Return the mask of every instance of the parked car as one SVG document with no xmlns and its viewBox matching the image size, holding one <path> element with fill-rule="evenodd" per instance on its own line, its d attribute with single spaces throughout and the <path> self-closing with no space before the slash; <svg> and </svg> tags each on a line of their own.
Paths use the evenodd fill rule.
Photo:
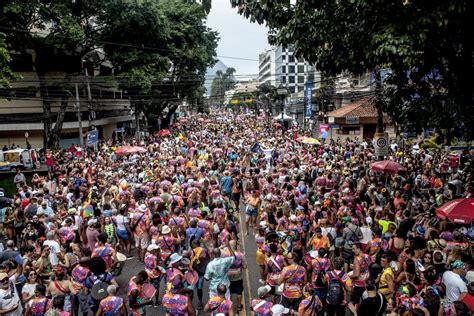
<svg viewBox="0 0 474 316">
<path fill-rule="evenodd" d="M 19 148 L 11 150 L 4 151 L 0 151 L 0 171 L 10 171 L 18 168 L 23 169 L 33 169 L 38 158 L 37 153 L 35 149 L 23 149 Z"/>
</svg>

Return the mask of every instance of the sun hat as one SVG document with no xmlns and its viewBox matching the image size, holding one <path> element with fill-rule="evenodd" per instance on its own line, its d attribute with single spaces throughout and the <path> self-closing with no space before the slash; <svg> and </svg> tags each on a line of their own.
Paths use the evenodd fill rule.
<svg viewBox="0 0 474 316">
<path fill-rule="evenodd" d="M 170 258 L 169 264 L 172 265 L 182 260 L 183 257 L 180 255 L 176 253 L 174 253 L 170 256 L 169 260 Z"/>
<path fill-rule="evenodd" d="M 161 233 L 165 235 L 170 233 L 171 231 L 170 227 L 166 225 L 165 224 L 162 228 Z"/>
<path fill-rule="evenodd" d="M 141 204 L 138 209 L 139 211 L 144 212 L 148 209 L 147 208 L 145 204 Z"/>
</svg>

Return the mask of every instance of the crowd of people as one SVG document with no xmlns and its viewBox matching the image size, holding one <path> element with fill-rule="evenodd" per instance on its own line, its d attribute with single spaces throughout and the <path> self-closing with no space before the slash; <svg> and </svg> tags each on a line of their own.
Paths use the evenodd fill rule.
<svg viewBox="0 0 474 316">
<path fill-rule="evenodd" d="M 246 315 L 243 299 L 245 269 L 254 269 L 260 277 L 249 301 L 255 316 L 279 315 L 471 315 L 474 310 L 474 276 L 472 256 L 473 227 L 437 217 L 435 211 L 446 202 L 458 198 L 471 198 L 473 191 L 472 165 L 474 153 L 466 151 L 457 156 L 408 147 L 403 151 L 395 145 L 385 159 L 397 161 L 407 168 L 405 172 L 392 174 L 375 172 L 368 165 L 377 159 L 371 141 L 331 140 L 319 145 L 300 143 L 301 137 L 309 134 L 300 128 L 286 130 L 264 118 L 215 110 L 210 116 L 198 115 L 179 120 L 167 131 L 142 140 L 101 143 L 96 152 L 55 152 L 45 176 L 35 174 L 29 183 L 20 171 L 14 179 L 18 193 L 10 199 L 0 192 L 0 233 L 6 237 L 0 256 L 0 315 L 145 315 L 149 306 L 161 306 L 167 315 L 195 315 L 200 311 L 214 315 Z M 119 284 L 117 278 L 131 260 L 137 260 L 142 268 L 125 284 Z M 243 240 L 256 243 L 256 254 L 245 252 Z M 119 295 L 122 286 L 126 295 Z"/>
</svg>

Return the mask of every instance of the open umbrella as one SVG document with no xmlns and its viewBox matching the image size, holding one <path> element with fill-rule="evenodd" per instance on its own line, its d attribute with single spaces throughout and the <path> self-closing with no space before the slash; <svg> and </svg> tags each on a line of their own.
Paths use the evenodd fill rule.
<svg viewBox="0 0 474 316">
<path fill-rule="evenodd" d="M 122 146 L 118 148 L 115 152 L 116 155 L 122 155 L 126 154 L 131 150 L 132 146 Z"/>
<path fill-rule="evenodd" d="M 167 129 L 163 129 L 161 130 L 157 133 L 159 137 L 160 136 L 163 137 L 168 136 L 170 135 L 170 131 Z"/>
<path fill-rule="evenodd" d="M 405 167 L 398 163 L 390 160 L 381 160 L 383 161 L 379 161 L 372 163 L 369 165 L 371 169 L 377 172 L 385 173 L 393 175 L 397 174 L 400 172 L 406 172 L 407 170 Z"/>
<path fill-rule="evenodd" d="M 436 210 L 436 214 L 439 218 L 444 219 L 449 219 L 449 220 L 457 223 L 470 224 L 474 219 L 474 198 L 461 198 L 450 201 L 444 204 Z"/>
<path fill-rule="evenodd" d="M 320 143 L 320 141 L 314 138 L 309 137 L 305 137 L 301 142 L 301 143 L 315 145 L 319 145 Z"/>
<path fill-rule="evenodd" d="M 300 136 L 296 138 L 296 141 L 301 142 L 306 139 L 306 136 Z"/>
</svg>

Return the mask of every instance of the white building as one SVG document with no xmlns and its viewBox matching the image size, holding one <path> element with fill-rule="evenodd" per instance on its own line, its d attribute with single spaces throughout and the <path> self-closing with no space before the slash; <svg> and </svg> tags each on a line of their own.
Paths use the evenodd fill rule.
<svg viewBox="0 0 474 316">
<path fill-rule="evenodd" d="M 272 48 L 266 50 L 259 55 L 259 76 L 258 80 L 260 85 L 263 84 L 269 84 L 276 87 L 276 64 L 275 60 L 276 56 L 276 48 Z"/>
<path fill-rule="evenodd" d="M 286 48 L 282 46 L 277 46 L 275 49 L 276 82 L 275 86 L 279 86 L 280 84 L 287 88 L 290 94 L 296 96 L 303 96 L 305 83 L 309 81 L 313 81 L 313 90 L 320 89 L 321 74 L 309 63 L 303 60 L 298 60 L 294 55 L 294 51 L 292 45 Z"/>
</svg>

